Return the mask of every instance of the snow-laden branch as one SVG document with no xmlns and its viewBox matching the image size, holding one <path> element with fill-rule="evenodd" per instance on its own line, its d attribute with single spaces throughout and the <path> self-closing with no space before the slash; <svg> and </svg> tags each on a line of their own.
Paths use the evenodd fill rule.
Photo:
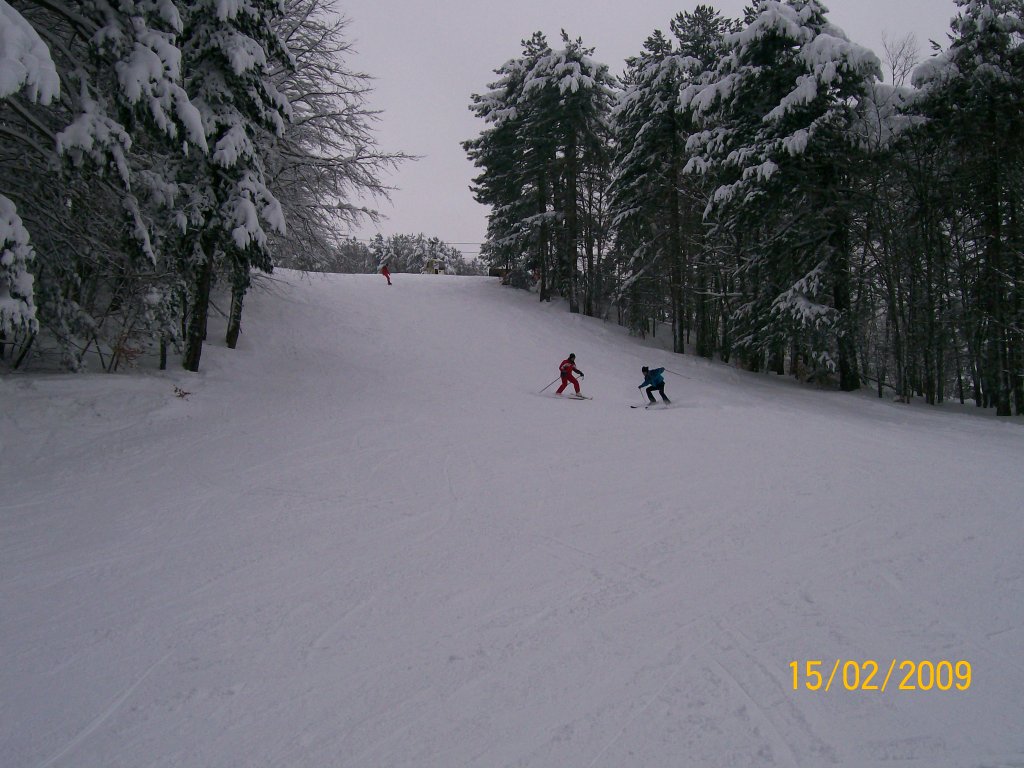
<svg viewBox="0 0 1024 768">
<path fill-rule="evenodd" d="M 4 0 L 0 0 L 0 99 L 5 99 L 24 88 L 29 101 L 47 104 L 59 95 L 60 80 L 48 47 L 35 30 L 21 15 Z"/>
<path fill-rule="evenodd" d="M 33 298 L 33 277 L 27 268 L 34 255 L 29 242 L 29 236 L 17 213 L 13 202 L 0 194 L 0 334 L 8 336 L 21 332 L 33 333 L 37 330 L 36 310 Z"/>
</svg>

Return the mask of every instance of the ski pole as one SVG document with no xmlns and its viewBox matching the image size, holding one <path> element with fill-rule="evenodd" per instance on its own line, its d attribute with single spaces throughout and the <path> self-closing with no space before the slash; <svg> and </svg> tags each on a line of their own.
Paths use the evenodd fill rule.
<svg viewBox="0 0 1024 768">
<path fill-rule="evenodd" d="M 539 393 L 542 393 L 551 386 L 558 381 L 562 377 L 558 377 L 547 385 L 541 390 L 540 389 Z"/>
<path fill-rule="evenodd" d="M 693 380 L 692 378 L 668 369 L 665 369 L 667 373 L 671 373 L 672 374 L 688 380 Z"/>
</svg>

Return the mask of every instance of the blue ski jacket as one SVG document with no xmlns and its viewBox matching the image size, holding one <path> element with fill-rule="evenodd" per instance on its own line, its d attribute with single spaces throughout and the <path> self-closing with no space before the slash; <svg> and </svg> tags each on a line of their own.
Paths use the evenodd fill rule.
<svg viewBox="0 0 1024 768">
<path fill-rule="evenodd" d="M 650 369 L 647 374 L 643 383 L 638 388 L 650 386 L 657 387 L 664 383 L 664 379 L 663 374 L 665 370 L 664 368 L 658 368 L 654 369 Z"/>
</svg>

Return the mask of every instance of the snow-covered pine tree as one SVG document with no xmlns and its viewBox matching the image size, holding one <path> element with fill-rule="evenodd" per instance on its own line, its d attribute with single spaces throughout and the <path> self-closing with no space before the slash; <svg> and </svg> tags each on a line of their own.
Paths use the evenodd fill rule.
<svg viewBox="0 0 1024 768">
<path fill-rule="evenodd" d="M 623 282 L 617 291 L 627 308 L 630 324 L 636 331 L 667 313 L 672 319 L 674 351 L 683 352 L 684 338 L 691 322 L 696 325 L 699 354 L 710 357 L 714 342 L 714 322 L 707 308 L 709 271 L 705 229 L 702 221 L 704 181 L 694 176 L 684 176 L 686 138 L 693 128 L 689 113 L 678 105 L 679 91 L 717 63 L 723 35 L 729 30 L 731 24 L 710 6 L 699 5 L 693 13 L 680 13 L 670 22 L 675 41 L 657 30 L 646 40 L 642 55 L 627 62 L 626 84 L 613 115 L 616 154 L 610 188 L 612 219 L 623 264 Z"/>
<path fill-rule="evenodd" d="M 1018 414 L 1024 413 L 1024 254 L 1024 231 L 1020 216 L 1024 186 L 1024 0 L 956 0 L 959 12 L 953 21 L 951 47 L 922 64 L 914 73 L 913 82 L 922 93 L 917 106 L 928 121 L 922 131 L 937 139 L 945 150 L 952 183 L 961 191 L 956 204 L 963 221 L 971 222 L 963 238 L 971 247 L 966 269 L 974 276 L 965 287 L 965 303 L 971 308 L 965 329 L 979 379 L 978 403 L 996 407 L 998 415 L 1010 415 L 1013 400 Z"/>
<path fill-rule="evenodd" d="M 616 290 L 616 302 L 625 309 L 625 320 L 631 330 L 643 332 L 651 322 L 658 322 L 665 309 L 665 279 L 679 255 L 678 182 L 683 163 L 672 169 L 673 159 L 682 158 L 681 148 L 685 142 L 676 105 L 678 92 L 686 80 L 688 61 L 676 54 L 672 42 L 659 29 L 646 39 L 641 56 L 628 60 L 621 91 L 611 116 L 615 152 L 609 191 L 612 226 L 616 234 L 616 249 L 620 260 L 622 281 Z"/>
<path fill-rule="evenodd" d="M 234 347 L 240 328 L 242 304 L 254 268 L 269 272 L 273 265 L 265 226 L 284 234 L 285 222 L 282 207 L 267 185 L 264 156 L 270 136 L 280 137 L 292 113 L 286 97 L 274 86 L 270 76 L 273 66 L 292 66 L 287 49 L 272 25 L 284 11 L 284 0 L 248 0 L 244 3 L 221 0 L 197 0 L 188 5 L 184 14 L 183 53 L 186 89 L 199 110 L 210 154 L 193 154 L 182 168 L 188 226 L 181 253 L 188 280 L 188 323 L 183 364 L 190 371 L 198 370 L 206 328 L 210 294 L 218 261 L 228 274 L 233 297 L 228 329 L 228 344 Z"/>
<path fill-rule="evenodd" d="M 608 118 L 613 100 L 615 83 L 607 67 L 592 58 L 594 50 L 585 46 L 580 38 L 573 39 L 563 30 L 561 34 L 564 48 L 544 53 L 533 63 L 526 74 L 520 106 L 526 110 L 520 135 L 532 138 L 532 144 L 543 146 L 554 144 L 555 153 L 554 162 L 546 175 L 556 180 L 557 190 L 552 199 L 560 220 L 555 282 L 561 294 L 568 299 L 570 312 L 580 312 L 580 293 L 577 285 L 580 261 L 586 250 L 582 235 L 585 225 L 581 222 L 580 179 L 589 169 L 608 165 Z"/>
<path fill-rule="evenodd" d="M 13 201 L 0 193 L 0 359 L 4 356 L 6 344 L 27 344 L 38 328 L 32 275 L 28 267 L 34 256 L 27 231 L 24 227 Z M 24 90 L 26 100 L 31 103 L 49 104 L 59 93 L 59 77 L 47 47 L 34 28 L 9 4 L 0 0 L 0 26 L 3 30 L 0 46 L 0 102 Z"/>
<path fill-rule="evenodd" d="M 167 289 L 169 272 L 156 244 L 158 229 L 146 199 L 167 194 L 169 188 L 159 173 L 159 155 L 180 150 L 185 142 L 204 148 L 200 119 L 180 85 L 180 55 L 175 43 L 181 25 L 175 4 L 167 0 L 84 0 L 75 4 L 55 0 L 45 3 L 14 3 L 48 48 L 63 86 L 61 100 L 45 107 L 16 99 L 4 105 L 2 118 L 9 141 L 0 160 L 0 175 L 31 213 L 24 223 L 35 235 L 35 282 L 41 322 L 58 342 L 67 366 L 79 367 L 85 350 L 94 347 L 107 368 L 116 367 L 122 352 L 161 324 L 162 308 L 173 292 Z"/>
<path fill-rule="evenodd" d="M 386 238 L 378 233 L 370 242 L 369 250 L 377 270 L 386 262 L 391 273 L 421 273 L 438 269 L 445 274 L 478 274 L 477 270 L 467 263 L 459 250 L 435 236 L 429 237 L 422 233 L 416 234 L 393 234 Z M 352 271 L 366 271 L 357 269 Z"/>
<path fill-rule="evenodd" d="M 743 299 L 734 317 L 738 345 L 754 368 L 767 356 L 771 367 L 781 372 L 786 351 L 815 365 L 838 369 L 842 389 L 856 389 L 860 384 L 851 332 L 849 273 L 852 177 L 856 170 L 856 155 L 849 128 L 868 85 L 881 77 L 879 60 L 873 53 L 849 41 L 845 34 L 827 21 L 825 7 L 817 0 L 760 0 L 746 27 L 726 38 L 726 55 L 705 81 L 682 90 L 681 105 L 694 111 L 703 128 L 690 139 L 690 171 L 713 173 L 719 182 L 706 210 L 719 238 L 738 243 L 736 270 Z"/>
<path fill-rule="evenodd" d="M 909 398 L 911 385 L 908 341 L 912 318 L 927 324 L 931 321 L 921 304 L 911 309 L 910 296 L 922 297 L 927 294 L 919 289 L 918 275 L 922 270 L 921 248 L 916 227 L 908 227 L 906 222 L 914 220 L 915 202 L 921 194 L 929 195 L 930 184 L 920 171 L 935 160 L 930 148 L 906 141 L 907 133 L 920 118 L 905 113 L 913 89 L 878 82 L 870 89 L 859 112 L 860 122 L 853 126 L 868 160 L 866 171 L 859 181 L 862 203 L 856 240 L 863 248 L 854 273 L 855 303 L 871 308 L 860 315 L 857 337 L 858 356 L 864 377 L 874 380 L 881 398 L 886 387 L 892 387 L 901 399 Z"/>
<path fill-rule="evenodd" d="M 0 358 L 3 357 L 8 340 L 29 339 L 38 329 L 34 299 L 33 284 L 34 279 L 29 270 L 29 264 L 34 256 L 29 240 L 29 235 L 23 226 L 13 202 L 0 193 Z"/>
<path fill-rule="evenodd" d="M 580 262 L 593 248 L 586 240 L 601 228 L 594 222 L 581 220 L 581 215 L 599 215 L 599 206 L 581 204 L 581 193 L 596 186 L 579 181 L 588 173 L 600 178 L 600 167 L 607 164 L 607 120 L 614 82 L 606 66 L 592 60 L 592 49 L 586 48 L 579 39 L 573 40 L 563 31 L 564 49 L 552 50 L 541 32 L 523 42 L 523 55 L 495 70 L 500 77 L 486 94 L 473 96 L 472 111 L 490 125 L 477 139 L 463 143 L 466 151 L 482 172 L 473 182 L 477 200 L 491 206 L 486 253 L 507 263 L 539 272 L 541 301 L 549 298 L 552 287 L 568 299 L 572 312 L 580 311 L 577 283 Z M 531 253 L 524 261 L 519 254 Z"/>
<path fill-rule="evenodd" d="M 488 125 L 477 138 L 462 143 L 467 155 L 482 172 L 474 179 L 473 190 L 476 201 L 489 206 L 486 252 L 493 265 L 516 270 L 534 270 L 540 275 L 540 300 L 548 300 L 550 284 L 548 277 L 550 236 L 557 215 L 552 212 L 551 192 L 554 182 L 549 176 L 555 152 L 554 140 L 548 135 L 524 135 L 527 115 L 538 107 L 537 102 L 524 100 L 524 89 L 527 73 L 540 58 L 551 53 L 544 34 L 538 32 L 522 43 L 522 55 L 505 63 L 494 71 L 499 78 L 488 85 L 488 92 L 473 95 L 470 110 Z"/>
<path fill-rule="evenodd" d="M 375 271 L 377 261 L 368 245 L 353 237 L 349 237 L 342 240 L 330 262 L 323 267 L 323 271 L 345 273 L 371 273 Z"/>
</svg>

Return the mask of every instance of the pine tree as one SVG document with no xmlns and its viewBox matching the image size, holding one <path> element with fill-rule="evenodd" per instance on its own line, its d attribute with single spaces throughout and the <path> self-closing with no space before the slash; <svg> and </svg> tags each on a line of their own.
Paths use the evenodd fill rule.
<svg viewBox="0 0 1024 768">
<path fill-rule="evenodd" d="M 915 184 L 910 180 L 921 177 L 912 170 L 933 155 L 927 148 L 913 146 L 906 140 L 916 118 L 905 113 L 912 89 L 877 83 L 868 95 L 857 132 L 869 161 L 867 171 L 861 181 L 861 195 L 865 202 L 859 219 L 860 229 L 855 238 L 861 243 L 860 274 L 856 282 L 859 302 L 867 307 L 861 318 L 859 348 L 866 375 L 873 373 L 881 398 L 885 386 L 892 384 L 899 399 L 906 400 L 910 395 L 910 298 L 920 292 L 910 288 L 921 250 L 914 231 L 906 222 L 915 221 L 913 201 L 930 188 L 929 183 Z"/>
<path fill-rule="evenodd" d="M 958 201 L 964 215 L 975 225 L 965 236 L 972 245 L 972 279 L 965 297 L 976 309 L 969 318 L 968 338 L 976 339 L 974 352 L 980 381 L 979 403 L 995 406 L 999 415 L 1010 415 L 1012 399 L 1018 413 L 1024 413 L 1024 299 L 1021 280 L 1024 269 L 1020 213 L 1024 174 L 1024 12 L 1023 0 L 956 0 L 960 11 L 952 24 L 953 39 L 949 49 L 920 66 L 914 73 L 914 84 L 923 92 L 919 107 L 929 121 L 922 131 L 945 142 L 952 176 L 949 182 L 968 192 Z"/>
<path fill-rule="evenodd" d="M 543 109 L 536 99 L 526 99 L 525 88 L 527 75 L 538 61 L 551 52 L 543 33 L 538 32 L 522 43 L 523 54 L 495 70 L 498 79 L 489 85 L 486 93 L 473 95 L 470 109 L 488 125 L 477 138 L 462 144 L 468 156 L 482 172 L 474 179 L 474 199 L 492 208 L 488 217 L 487 252 L 493 263 L 507 268 L 536 271 L 540 277 L 540 300 L 549 298 L 549 282 L 548 278 L 550 234 L 555 217 L 553 213 L 551 168 L 555 152 L 554 142 L 547 132 L 527 134 L 525 126 L 543 117 Z"/>
<path fill-rule="evenodd" d="M 684 177 L 683 170 L 688 158 L 685 149 L 686 139 L 693 127 L 690 114 L 679 105 L 678 92 L 717 62 L 723 35 L 731 26 L 715 9 L 701 5 L 692 13 L 680 13 L 670 22 L 675 42 L 658 30 L 645 42 L 643 55 L 628 62 L 627 83 L 614 114 L 616 155 L 610 190 L 613 222 L 624 259 L 624 282 L 619 291 L 633 298 L 631 304 L 647 303 L 655 313 L 636 312 L 634 322 L 643 327 L 666 307 L 660 286 L 667 283 L 667 307 L 673 330 L 673 350 L 682 353 L 692 311 L 697 327 L 699 353 L 710 357 L 713 340 L 712 321 L 705 302 L 709 278 L 706 266 L 709 255 L 701 215 L 704 205 L 702 183 L 694 177 Z"/>
<path fill-rule="evenodd" d="M 28 267 L 35 255 L 29 241 L 29 233 L 24 227 L 14 202 L 0 193 L 0 357 L 3 357 L 7 340 L 23 340 L 26 345 L 38 329 L 33 286 L 34 279 Z M 5 43 L 0 60 L 0 101 L 25 89 L 28 102 L 48 104 L 59 94 L 59 77 L 47 47 L 34 28 L 13 8 L 0 1 L 0 24 L 4 27 Z"/>
<path fill-rule="evenodd" d="M 282 207 L 267 185 L 264 154 L 269 137 L 280 137 L 292 113 L 286 97 L 274 86 L 269 73 L 273 66 L 291 67 L 289 53 L 272 25 L 284 8 L 278 0 L 250 0 L 243 4 L 206 0 L 190 3 L 185 19 L 183 52 L 186 88 L 200 112 L 210 154 L 193 157 L 181 168 L 187 193 L 188 230 L 180 251 L 188 281 L 189 310 L 183 365 L 188 370 L 197 371 L 206 330 L 211 291 L 218 261 L 228 274 L 233 296 L 228 328 L 228 346 L 234 346 L 240 327 L 242 304 L 254 268 L 268 272 L 274 267 L 264 225 L 284 235 L 285 223 Z"/>
<path fill-rule="evenodd" d="M 85 0 L 75 4 L 56 1 L 44 3 L 15 3 L 51 55 L 63 98 L 47 106 L 16 97 L 4 105 L 1 117 L 8 138 L 0 162 L 3 184 L 21 200 L 26 228 L 33 232 L 36 255 L 33 266 L 40 324 L 58 341 L 66 365 L 77 369 L 91 346 L 107 368 L 114 368 L 135 337 L 162 323 L 168 298 L 168 270 L 159 250 L 160 226 L 149 204 L 153 198 L 166 196 L 170 185 L 161 173 L 161 157 L 186 147 L 206 148 L 199 116 L 180 84 L 180 54 L 175 42 L 182 27 L 175 2 Z"/>
<path fill-rule="evenodd" d="M 476 139 L 464 143 L 465 150 L 482 172 L 473 182 L 477 201 L 493 206 L 488 225 L 488 252 L 497 258 L 539 272 L 541 301 L 548 298 L 551 287 L 568 299 L 572 312 L 581 309 L 577 284 L 580 259 L 590 252 L 587 236 L 599 228 L 584 216 L 598 213 L 596 207 L 583 202 L 592 171 L 607 162 L 606 123 L 613 85 L 607 67 L 592 60 L 592 50 L 562 32 L 565 48 L 553 51 L 539 31 L 523 43 L 523 55 L 495 70 L 500 77 L 486 94 L 473 96 L 472 111 L 491 125 Z"/>
<path fill-rule="evenodd" d="M 30 338 L 38 329 L 34 300 L 33 279 L 28 267 L 34 256 L 29 240 L 29 236 L 23 225 L 14 205 L 7 197 L 0 195 L 0 358 L 3 354 L 3 346 L 7 339 L 19 337 Z"/>
<path fill-rule="evenodd" d="M 565 47 L 540 56 L 527 73 L 522 102 L 528 107 L 521 132 L 537 147 L 554 147 L 554 157 L 547 174 L 555 179 L 558 188 L 551 198 L 559 215 L 559 245 L 555 281 L 560 293 L 568 299 L 571 312 L 580 312 L 578 280 L 580 258 L 586 251 L 582 236 L 584 226 L 581 221 L 580 180 L 589 167 L 599 167 L 609 162 L 606 149 L 606 127 L 612 101 L 614 82 L 605 66 L 592 59 L 593 49 L 584 46 L 581 39 L 572 39 L 562 30 L 562 39 Z"/>
<path fill-rule="evenodd" d="M 752 368 L 767 363 L 781 372 L 787 349 L 819 366 L 838 369 L 841 388 L 854 389 L 860 385 L 850 314 L 851 197 L 857 158 L 850 129 L 869 84 L 880 77 L 880 63 L 874 54 L 856 45 L 827 21 L 824 8 L 818 0 L 763 0 L 755 8 L 756 14 L 744 29 L 726 38 L 726 55 L 704 83 L 683 89 L 682 104 L 694 109 L 704 128 L 692 138 L 690 147 L 701 154 L 690 162 L 690 170 L 714 173 L 719 183 L 707 207 L 719 238 L 734 238 L 739 248 L 736 273 L 742 300 L 733 317 L 738 336 L 736 342 Z"/>
</svg>

